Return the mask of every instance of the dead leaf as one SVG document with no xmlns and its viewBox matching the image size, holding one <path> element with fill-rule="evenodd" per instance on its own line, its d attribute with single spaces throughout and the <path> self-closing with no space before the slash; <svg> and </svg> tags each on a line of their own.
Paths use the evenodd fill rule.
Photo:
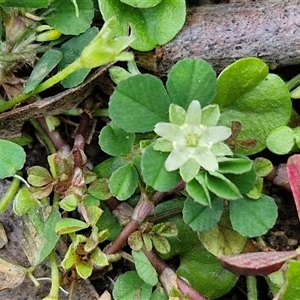
<svg viewBox="0 0 300 300">
<path fill-rule="evenodd" d="M 0 114 L 0 138 L 4 138 L 20 136 L 22 127 L 25 121 L 31 118 L 36 118 L 51 115 L 58 115 L 75 107 L 91 94 L 98 78 L 104 74 L 105 72 L 112 64 L 109 64 L 99 69 L 83 83 L 77 87 L 66 90 L 54 96 L 51 96 L 30 104 Z"/>
<path fill-rule="evenodd" d="M 26 274 L 23 268 L 21 268 L 12 263 L 0 258 L 0 291 L 7 289 L 10 289 L 14 288 L 23 282 L 25 278 Z"/>
<path fill-rule="evenodd" d="M 6 245 L 8 241 L 6 233 L 4 228 L 1 222 L 0 223 L 0 249 L 4 247 Z"/>
</svg>

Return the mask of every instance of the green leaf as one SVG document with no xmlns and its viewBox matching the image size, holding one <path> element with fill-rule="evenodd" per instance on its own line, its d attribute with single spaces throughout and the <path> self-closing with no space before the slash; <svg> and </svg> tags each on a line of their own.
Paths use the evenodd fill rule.
<svg viewBox="0 0 300 300">
<path fill-rule="evenodd" d="M 0 2 L 1 4 L 1 6 L 17 7 L 32 8 L 46 8 L 49 4 L 50 0 L 3 0 Z"/>
<path fill-rule="evenodd" d="M 154 267 L 153 267 L 148 259 L 144 253 L 140 250 L 138 251 L 132 251 L 132 255 L 134 259 L 135 267 L 140 278 L 142 278 L 145 283 L 151 286 L 155 286 L 157 284 L 158 280 L 158 276 Z"/>
<path fill-rule="evenodd" d="M 265 158 L 261 157 L 256 157 L 254 161 L 254 165 L 257 176 L 262 177 L 263 177 L 269 174 L 273 169 L 273 165 L 271 161 Z"/>
<path fill-rule="evenodd" d="M 213 102 L 219 105 L 222 113 L 218 124 L 230 127 L 232 121 L 239 121 L 242 125 L 241 131 L 238 136 L 238 140 L 247 140 L 255 138 L 257 142 L 256 147 L 249 149 L 244 149 L 237 146 L 235 151 L 247 155 L 259 152 L 266 147 L 265 139 L 274 128 L 284 125 L 289 121 L 292 109 L 290 96 L 285 82 L 276 75 L 272 74 L 268 74 L 268 67 L 261 59 L 250 57 L 238 60 L 223 70 L 218 78 L 217 96 Z"/>
<path fill-rule="evenodd" d="M 280 294 L 280 299 L 283 300 L 287 300 L 296 299 L 299 297 L 300 289 L 299 283 L 300 273 L 300 261 L 290 260 L 288 264 L 286 275 L 286 282 Z"/>
<path fill-rule="evenodd" d="M 237 200 L 230 202 L 230 218 L 232 225 L 233 229 L 240 233 L 241 235 L 249 237 L 253 237 L 260 236 L 266 233 L 269 229 L 273 227 L 276 221 L 277 217 L 277 207 L 275 203 L 273 198 L 262 194 L 261 199 L 253 200 L 246 198 L 241 198 Z"/>
<path fill-rule="evenodd" d="M 133 271 L 129 271 L 124 274 L 118 277 L 115 283 L 113 291 L 113 299 L 115 300 L 134 299 L 147 300 L 150 298 L 152 291 L 152 286 L 145 283 L 139 276 L 137 272 Z"/>
<path fill-rule="evenodd" d="M 138 185 L 138 174 L 136 169 L 132 164 L 128 163 L 128 164 L 121 167 L 114 172 L 113 173 L 110 178 L 109 182 L 109 186 L 111 194 L 117 198 L 119 200 L 125 200 L 129 198 L 135 191 Z"/>
<path fill-rule="evenodd" d="M 165 223 L 160 223 L 156 224 L 152 227 L 152 231 L 162 236 L 166 237 L 170 237 L 177 236 L 178 232 L 177 228 L 175 223 L 169 222 L 163 222 Z"/>
<path fill-rule="evenodd" d="M 212 172 L 208 173 L 209 172 L 205 173 L 205 183 L 208 189 L 215 194 L 220 197 L 223 198 L 230 200 L 234 200 L 240 197 L 241 197 L 241 195 L 237 187 L 227 178 L 223 175 L 217 172 Z"/>
<path fill-rule="evenodd" d="M 170 252 L 171 248 L 167 238 L 163 236 L 157 234 L 153 234 L 152 237 L 152 242 L 154 247 L 159 253 L 164 254 L 168 254 L 166 253 Z"/>
<path fill-rule="evenodd" d="M 194 100 L 198 100 L 201 104 L 201 108 L 211 103 L 216 94 L 217 81 L 215 72 L 211 66 L 205 61 L 201 59 L 193 59 L 187 58 L 182 60 L 181 60 L 174 65 L 168 75 L 168 79 L 166 85 L 167 90 L 172 102 L 180 106 L 186 110 L 191 102 Z"/>
<path fill-rule="evenodd" d="M 92 41 L 99 31 L 97 27 L 92 27 L 88 29 L 82 34 L 72 38 L 66 42 L 60 47 L 63 56 L 58 66 L 60 71 L 66 67 L 70 64 L 74 62 L 81 54 L 83 49 Z M 64 88 L 69 88 L 74 87 L 78 85 L 83 82 L 87 75 L 89 74 L 90 70 L 89 68 L 81 68 L 67 77 L 61 82 Z"/>
<path fill-rule="evenodd" d="M 294 133 L 292 129 L 290 127 L 286 126 L 279 126 L 270 132 L 266 139 L 266 144 L 269 150 L 274 153 L 280 155 L 288 154 L 293 148 L 295 145 Z"/>
<path fill-rule="evenodd" d="M 215 299 L 220 297 L 230 291 L 233 286 L 235 286 L 238 277 L 230 272 L 224 269 L 218 259 L 206 250 L 202 245 L 194 246 L 191 250 L 182 255 L 180 261 L 180 265 L 176 273 L 186 279 L 190 284 L 192 286 L 202 294 L 210 299 Z"/>
<path fill-rule="evenodd" d="M 250 171 L 253 166 L 253 163 L 249 158 L 245 157 L 223 157 L 218 159 L 219 167 L 218 172 L 223 173 L 241 174 Z"/>
<path fill-rule="evenodd" d="M 32 208 L 39 205 L 39 204 L 36 200 L 32 198 L 29 191 L 27 187 L 22 187 L 19 191 L 14 199 L 13 204 L 13 209 L 15 214 L 19 216 L 23 215 L 29 212 L 31 209 Z"/>
<path fill-rule="evenodd" d="M 27 181 L 28 179 L 28 183 L 35 187 L 41 187 L 45 186 L 53 181 L 52 177 L 50 173 L 46 168 L 39 166 L 34 166 L 30 168 L 29 168 L 27 172 L 28 176 Z"/>
<path fill-rule="evenodd" d="M 237 187 L 241 194 L 244 194 L 249 192 L 255 185 L 257 176 L 254 166 L 253 166 L 250 171 L 240 174 L 226 174 L 226 178 L 227 178 Z"/>
<path fill-rule="evenodd" d="M 82 221 L 76 219 L 70 218 L 63 218 L 58 221 L 55 227 L 55 232 L 59 235 L 75 232 L 80 230 L 85 229 L 89 227 L 89 225 Z"/>
<path fill-rule="evenodd" d="M 102 150 L 108 154 L 114 156 L 125 156 L 130 153 L 134 142 L 135 137 L 135 133 L 129 133 L 122 129 L 112 122 L 104 127 L 101 131 L 99 137 L 99 144 Z"/>
<path fill-rule="evenodd" d="M 186 190 L 189 195 L 197 202 L 202 205 L 207 206 L 211 206 L 211 200 L 209 192 L 205 184 L 202 180 L 202 175 L 205 175 L 200 173 L 196 176 L 196 179 L 194 179 L 186 184 Z"/>
<path fill-rule="evenodd" d="M 76 15 L 76 9 L 72 2 L 73 1 L 68 1 L 54 0 L 49 7 L 51 13 L 45 17 L 45 21 L 51 26 L 66 35 L 77 35 L 86 31 L 90 27 L 94 14 L 93 0 L 77 1 L 79 13 L 78 18 Z"/>
<path fill-rule="evenodd" d="M 68 195 L 59 202 L 59 206 L 64 210 L 69 212 L 74 211 L 77 207 L 78 202 L 79 204 L 79 200 L 75 194 L 72 194 Z"/>
<path fill-rule="evenodd" d="M 135 75 L 121 82 L 117 87 L 110 98 L 109 107 L 109 114 L 112 120 L 120 127 L 129 132 L 148 132 L 153 131 L 155 124 L 159 122 L 168 121 L 168 113 L 170 101 L 167 93 L 161 81 L 157 78 L 148 74 L 144 74 L 142 75 Z"/>
<path fill-rule="evenodd" d="M 10 177 L 16 174 L 17 171 L 23 168 L 26 158 L 26 154 L 22 147 L 12 142 L 5 140 L 0 139 L 0 166 L 1 164 L 0 173 L 0 179 L 3 179 L 7 177 Z"/>
<path fill-rule="evenodd" d="M 94 227 L 100 218 L 103 212 L 104 211 L 100 208 L 96 206 L 88 206 L 86 209 L 87 214 L 89 221 L 90 226 Z"/>
<path fill-rule="evenodd" d="M 98 248 L 97 248 L 92 252 L 91 256 L 91 260 L 92 258 L 93 264 L 94 264 L 99 267 L 104 267 L 109 265 L 109 261 L 108 260 L 107 255 Z"/>
<path fill-rule="evenodd" d="M 199 239 L 207 250 L 211 253 L 217 257 L 228 255 L 238 254 L 242 252 L 248 240 L 248 238 L 241 235 L 237 232 L 233 230 L 230 222 L 228 213 L 224 213 L 219 223 L 212 228 L 206 231 L 200 232 L 198 234 Z"/>
<path fill-rule="evenodd" d="M 127 241 L 128 244 L 132 250 L 137 251 L 141 249 L 143 245 L 143 242 L 142 237 L 140 231 L 136 231 L 132 233 L 131 233 L 128 238 Z"/>
<path fill-rule="evenodd" d="M 125 159 L 118 157 L 110 157 L 99 164 L 93 168 L 93 172 L 97 175 L 97 177 L 109 178 L 112 174 L 115 171 L 128 163 Z"/>
<path fill-rule="evenodd" d="M 148 8 L 153 7 L 160 3 L 163 0 L 146 0 L 142 1 L 138 0 L 120 0 L 121 2 L 130 6 L 132 6 L 138 8 Z"/>
<path fill-rule="evenodd" d="M 83 261 L 80 261 L 76 263 L 76 270 L 78 274 L 82 279 L 86 279 L 91 276 L 93 268 L 92 265 L 88 264 Z"/>
<path fill-rule="evenodd" d="M 23 236 L 24 238 L 22 247 L 23 247 L 30 262 L 32 266 L 36 266 L 42 262 L 50 253 L 54 248 L 59 238 L 55 231 L 56 224 L 58 223 L 61 217 L 59 211 L 52 207 L 48 206 L 43 208 L 37 207 L 33 208 L 24 216 L 23 225 Z"/>
<path fill-rule="evenodd" d="M 109 185 L 109 180 L 106 178 L 101 178 L 97 179 L 91 183 L 88 189 L 88 193 L 100 200 L 107 200 L 111 195 L 110 196 Z"/>
<path fill-rule="evenodd" d="M 144 151 L 142 155 L 141 162 L 141 170 L 144 182 L 148 185 L 154 188 L 155 190 L 163 192 L 171 189 L 179 182 L 180 178 L 179 172 L 177 171 L 168 172 L 165 168 L 165 162 L 169 154 L 169 153 L 153 150 L 153 144 L 150 144 Z"/>
<path fill-rule="evenodd" d="M 63 54 L 59 51 L 54 49 L 48 49 L 43 55 L 35 66 L 26 83 L 23 93 L 28 93 L 34 90 L 43 80 L 57 65 L 61 59 Z"/>
<path fill-rule="evenodd" d="M 152 49 L 159 45 L 165 44 L 175 37 L 175 36 L 183 26 L 185 21 L 186 9 L 184 0 L 162 0 L 159 4 L 154 7 L 145 9 L 141 9 L 124 4 L 117 0 L 98 0 L 100 10 L 105 21 L 114 16 L 118 19 L 119 36 L 126 35 L 128 31 L 128 26 L 130 26 L 132 33 L 136 40 L 131 45 L 132 48 L 140 51 L 147 51 Z M 147 2 L 143 1 L 139 1 L 140 5 Z"/>
<path fill-rule="evenodd" d="M 223 208 L 223 200 L 217 197 L 212 197 L 211 207 L 202 205 L 197 202 L 195 202 L 192 198 L 188 197 L 184 203 L 184 207 L 182 213 L 184 222 L 190 226 L 194 231 L 204 231 L 209 229 L 213 227 L 220 219 L 222 214 Z"/>
<path fill-rule="evenodd" d="M 165 291 L 162 287 L 157 287 L 152 294 L 149 300 L 168 300 L 168 297 Z"/>
<path fill-rule="evenodd" d="M 102 202 L 101 207 L 104 211 L 96 225 L 98 226 L 99 231 L 106 229 L 109 231 L 109 235 L 107 239 L 110 241 L 112 241 L 118 236 L 121 231 L 123 227 L 120 224 L 116 216 L 112 214 L 111 210 L 108 208 L 106 204 Z"/>
</svg>

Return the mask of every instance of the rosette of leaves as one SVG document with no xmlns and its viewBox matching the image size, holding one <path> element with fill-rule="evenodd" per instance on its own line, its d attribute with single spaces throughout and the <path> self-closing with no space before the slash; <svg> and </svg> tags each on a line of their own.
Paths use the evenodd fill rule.
<svg viewBox="0 0 300 300">
<path fill-rule="evenodd" d="M 171 222 L 164 222 L 166 223 L 161 223 L 153 225 L 154 224 L 148 223 L 144 224 L 140 227 L 139 231 L 134 232 L 129 236 L 128 241 L 129 246 L 135 251 L 141 250 L 143 245 L 144 245 L 147 251 L 150 251 L 154 247 L 159 253 L 164 254 L 170 252 L 171 248 L 167 238 L 172 237 L 176 237 L 178 232 L 175 224 Z"/>
<path fill-rule="evenodd" d="M 266 127 L 259 123 L 262 128 L 256 127 L 254 132 L 252 127 L 257 125 L 257 113 L 251 113 L 254 106 L 261 111 L 265 108 L 267 115 L 273 106 L 274 102 L 265 100 L 260 105 L 258 101 L 260 89 L 264 90 L 266 85 L 270 84 L 269 80 L 261 82 L 263 76 L 257 77 L 256 72 L 258 68 L 262 68 L 265 77 L 264 64 L 259 59 L 253 58 L 235 62 L 233 66 L 226 69 L 218 80 L 214 71 L 210 65 L 202 60 L 185 59 L 179 62 L 173 67 L 168 75 L 165 88 L 161 81 L 154 76 L 146 74 L 138 74 L 120 82 L 111 97 L 109 104 L 109 112 L 112 123 L 104 127 L 99 137 L 99 143 L 103 151 L 113 156 L 96 168 L 95 172 L 101 177 L 109 178 L 109 187 L 113 196 L 123 200 L 128 199 L 136 190 L 140 178 L 150 188 L 160 191 L 167 191 L 174 187 L 183 176 L 176 168 L 166 170 L 169 153 L 155 150 L 156 137 L 152 135 L 159 123 L 168 123 L 170 119 L 169 110 L 171 106 L 171 121 L 183 124 L 189 107 L 194 100 L 198 101 L 201 109 L 204 125 L 215 126 L 216 130 L 213 134 L 219 135 L 218 126 L 223 130 L 224 126 L 233 122 L 238 122 L 241 126 L 239 134 L 229 137 L 230 146 L 234 144 L 234 139 L 239 139 L 237 145 L 243 144 L 241 139 L 251 140 L 256 139 L 260 150 L 265 141 L 261 138 L 265 136 Z M 257 236 L 266 232 L 275 222 L 277 215 L 277 210 L 272 198 L 263 195 L 257 196 L 254 202 L 250 197 L 250 192 L 255 186 L 257 175 L 252 161 L 245 156 L 240 154 L 231 155 L 229 148 L 222 146 L 226 151 L 219 156 L 215 154 L 213 169 L 205 166 L 205 156 L 198 162 L 200 166 L 187 181 L 186 190 L 189 196 L 185 203 L 183 213 L 184 221 L 197 231 L 202 231 L 213 227 L 220 219 L 223 209 L 223 199 L 230 200 L 230 219 L 235 230 L 246 236 Z M 241 100 L 237 102 L 230 102 L 231 110 L 241 112 L 237 114 L 230 114 L 226 109 L 227 102 L 220 102 L 222 92 L 228 96 L 231 79 L 227 72 L 234 76 L 239 65 L 239 71 L 244 73 L 243 80 L 252 79 L 252 84 L 248 88 L 248 94 L 241 90 L 242 96 L 236 91 L 232 97 Z M 286 87 L 282 85 L 278 77 L 271 76 L 270 81 L 280 82 L 277 93 L 285 104 L 284 118 L 274 118 L 271 124 L 285 122 L 290 111 L 290 105 L 286 98 Z M 174 125 L 170 133 L 169 152 L 173 150 L 173 142 L 178 142 Z M 207 144 L 223 142 L 229 134 L 224 130 L 221 139 L 212 140 L 211 134 L 206 138 Z M 253 211 L 251 221 L 246 224 L 240 220 L 250 217 L 245 215 L 248 209 Z M 218 90 L 217 102 L 221 103 L 220 114 L 216 104 L 212 104 L 215 99 Z M 261 218 L 269 220 L 262 225 L 257 221 Z M 268 211 L 268 218 L 264 217 L 261 212 Z M 122 198 L 114 190 L 122 190 Z M 212 161 L 210 153 L 207 160 Z M 191 123 L 195 114 L 191 114 Z M 200 111 L 197 122 L 199 126 Z"/>
</svg>

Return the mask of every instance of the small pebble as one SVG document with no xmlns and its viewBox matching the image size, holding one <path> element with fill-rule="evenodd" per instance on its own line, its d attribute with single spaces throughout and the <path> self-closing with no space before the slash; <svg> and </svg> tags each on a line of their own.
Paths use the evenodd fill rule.
<svg viewBox="0 0 300 300">
<path fill-rule="evenodd" d="M 294 246 L 298 245 L 298 240 L 296 239 L 290 238 L 287 240 L 287 244 L 290 246 Z"/>
</svg>

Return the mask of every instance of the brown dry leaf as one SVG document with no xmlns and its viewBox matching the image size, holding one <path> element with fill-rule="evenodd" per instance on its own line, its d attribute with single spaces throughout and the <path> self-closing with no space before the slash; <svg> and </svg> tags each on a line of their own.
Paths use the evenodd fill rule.
<svg viewBox="0 0 300 300">
<path fill-rule="evenodd" d="M 0 249 L 4 247 L 6 245 L 8 241 L 6 233 L 4 228 L 1 222 L 0 223 Z"/>
<path fill-rule="evenodd" d="M 98 300 L 112 300 L 112 298 L 109 292 L 106 290 L 101 296 Z"/>
<path fill-rule="evenodd" d="M 97 81 L 112 64 L 109 64 L 99 69 L 82 84 L 74 88 L 69 89 L 53 96 L 48 97 L 38 101 L 0 114 L 0 138 L 4 138 L 20 136 L 22 127 L 25 121 L 31 118 L 36 118 L 51 115 L 57 115 L 69 110 L 77 106 L 92 93 L 94 87 Z"/>
<path fill-rule="evenodd" d="M 25 278 L 26 274 L 23 268 L 21 268 L 5 260 L 0 258 L 0 291 L 7 289 L 11 289 L 16 287 L 17 286 L 22 283 Z"/>
</svg>

